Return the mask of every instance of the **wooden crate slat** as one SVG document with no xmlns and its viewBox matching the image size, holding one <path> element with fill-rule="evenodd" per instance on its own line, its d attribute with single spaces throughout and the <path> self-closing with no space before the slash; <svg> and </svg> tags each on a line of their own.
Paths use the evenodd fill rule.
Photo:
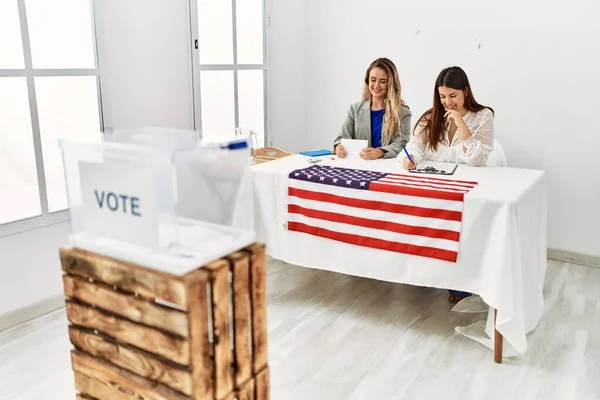
<svg viewBox="0 0 600 400">
<path fill-rule="evenodd" d="M 60 254 L 62 269 L 69 274 L 100 281 L 111 286 L 115 285 L 125 291 L 138 293 L 142 296 L 150 299 L 159 298 L 186 308 L 186 298 L 184 284 L 179 278 L 173 275 L 139 266 L 134 264 L 71 247 L 60 248 Z"/>
<path fill-rule="evenodd" d="M 79 350 L 96 357 L 103 359 L 143 377 L 159 382 L 171 388 L 181 392 L 187 395 L 191 395 L 192 380 L 190 371 L 175 366 L 165 362 L 148 354 L 135 349 L 115 342 L 101 336 L 74 326 L 69 326 L 69 334 L 72 344 Z"/>
<path fill-rule="evenodd" d="M 133 394 L 135 399 L 156 400 L 190 400 L 190 398 L 165 386 L 143 378 L 111 364 L 76 350 L 71 352 L 73 369 L 77 372 L 80 372 L 88 377 L 106 384 L 108 386 L 114 386 L 118 387 L 120 391 Z M 98 397 L 93 394 L 89 393 L 94 397 Z M 109 397 L 105 399 L 113 399 Z M 99 397 L 103 399 L 106 397 Z"/>
<path fill-rule="evenodd" d="M 230 328 L 229 273 L 229 262 L 226 260 L 220 260 L 204 267 L 209 273 L 209 279 L 211 284 L 213 324 L 213 340 L 215 363 L 215 397 L 218 399 L 222 398 L 232 392 L 234 387 L 232 366 L 233 356 L 231 347 Z"/>
<path fill-rule="evenodd" d="M 99 400 L 94 398 L 93 398 L 87 395 L 81 394 L 77 394 L 76 397 L 77 400 Z"/>
<path fill-rule="evenodd" d="M 91 283 L 83 278 L 67 275 L 63 275 L 64 291 L 66 296 L 93 305 L 121 316 L 127 318 L 132 321 L 155 327 L 178 335 L 183 337 L 187 337 L 189 333 L 187 322 L 187 314 L 182 311 L 159 305 L 153 302 L 127 294 L 118 292 L 111 287 L 100 283 Z"/>
<path fill-rule="evenodd" d="M 265 248 L 264 244 L 256 244 L 249 247 L 250 255 L 251 304 L 252 310 L 252 327 L 253 357 L 253 370 L 255 374 L 262 370 L 267 366 L 268 359 L 267 336 L 267 309 L 266 286 L 266 269 Z"/>
<path fill-rule="evenodd" d="M 72 301 L 67 301 L 67 313 L 69 321 L 73 324 L 96 330 L 110 337 L 160 356 L 166 359 L 182 365 L 189 365 L 190 358 L 189 343 L 187 340 L 161 332 L 153 328 L 140 325 L 127 320 Z"/>
<path fill-rule="evenodd" d="M 237 400 L 255 400 L 255 379 L 253 378 L 249 380 L 237 390 Z"/>
<path fill-rule="evenodd" d="M 80 372 L 75 371 L 74 375 L 75 377 L 75 389 L 86 395 L 81 398 L 94 398 L 102 400 L 108 399 L 113 400 L 137 400 L 131 394 L 125 393 L 116 388 L 105 383 L 91 378 Z"/>
<path fill-rule="evenodd" d="M 211 358 L 211 344 L 209 343 L 208 306 L 208 296 L 207 292 L 208 274 L 205 270 L 199 270 L 186 277 L 186 286 L 189 321 L 189 331 L 191 354 L 193 355 L 191 359 L 192 379 L 193 377 L 192 398 L 195 400 L 214 400 L 214 391 L 213 366 Z"/>
<path fill-rule="evenodd" d="M 233 309 L 234 339 L 234 349 L 235 369 L 236 387 L 240 387 L 244 383 L 250 379 L 252 375 L 252 356 L 250 350 L 250 289 L 249 272 L 250 262 L 248 254 L 244 252 L 238 252 L 229 257 L 232 264 L 233 286 Z"/>
<path fill-rule="evenodd" d="M 255 376 L 255 384 L 256 388 L 255 393 L 255 400 L 270 400 L 270 372 L 268 367 L 266 367 Z"/>
</svg>

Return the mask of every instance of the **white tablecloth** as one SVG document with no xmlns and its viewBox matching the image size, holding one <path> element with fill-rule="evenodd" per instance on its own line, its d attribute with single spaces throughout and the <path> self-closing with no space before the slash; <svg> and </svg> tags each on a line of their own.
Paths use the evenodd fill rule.
<svg viewBox="0 0 600 400">
<path fill-rule="evenodd" d="M 451 179 L 475 181 L 480 184 L 465 196 L 459 251 L 457 263 L 357 246 L 292 231 L 286 229 L 288 175 L 292 170 L 310 166 L 305 156 L 295 155 L 251 167 L 254 196 L 255 227 L 258 239 L 266 242 L 268 254 L 275 258 L 296 265 L 393 282 L 466 291 L 479 294 L 488 305 L 498 310 L 497 329 L 505 337 L 505 354 L 509 355 L 511 347 L 522 355 L 527 349 L 526 335 L 537 326 L 543 311 L 543 285 L 546 268 L 546 237 L 547 209 L 545 175 L 543 171 L 522 169 L 485 167 L 481 168 L 460 165 Z M 406 173 L 395 159 L 368 161 L 335 160 L 326 156 L 321 164 L 385 172 Z M 487 335 L 493 335 L 493 319 L 489 317 L 486 329 Z"/>
</svg>

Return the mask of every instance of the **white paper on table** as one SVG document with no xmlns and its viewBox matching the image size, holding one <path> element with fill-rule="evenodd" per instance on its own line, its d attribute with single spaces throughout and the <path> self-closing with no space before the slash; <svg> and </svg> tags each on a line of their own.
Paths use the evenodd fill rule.
<svg viewBox="0 0 600 400">
<path fill-rule="evenodd" d="M 368 141 L 361 139 L 349 139 L 341 138 L 341 144 L 344 148 L 347 154 L 347 159 L 360 159 L 360 153 L 364 148 L 368 147 Z"/>
</svg>

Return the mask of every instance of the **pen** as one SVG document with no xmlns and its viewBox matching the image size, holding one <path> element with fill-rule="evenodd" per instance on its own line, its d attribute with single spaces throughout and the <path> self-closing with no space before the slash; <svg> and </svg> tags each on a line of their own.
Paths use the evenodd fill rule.
<svg viewBox="0 0 600 400">
<path fill-rule="evenodd" d="M 416 169 L 416 165 L 408 152 L 406 148 L 407 147 L 403 147 L 405 153 L 408 158 L 415 167 Z"/>
</svg>

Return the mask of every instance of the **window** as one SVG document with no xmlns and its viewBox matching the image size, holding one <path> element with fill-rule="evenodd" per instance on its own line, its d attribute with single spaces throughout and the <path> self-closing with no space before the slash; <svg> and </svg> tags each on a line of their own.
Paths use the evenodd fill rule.
<svg viewBox="0 0 600 400">
<path fill-rule="evenodd" d="M 266 84 L 264 0 L 196 0 L 193 7 L 193 17 L 197 15 L 198 49 L 194 56 L 196 108 L 196 126 L 208 142 L 232 137 L 237 126 L 247 130 L 251 129 L 257 134 L 259 148 L 267 143 L 265 90 Z"/>
<path fill-rule="evenodd" d="M 61 152 L 58 143 L 60 138 L 86 139 L 99 137 L 101 130 L 101 117 L 98 84 L 99 75 L 97 66 L 91 3 L 84 0 L 1 0 L 0 6 L 0 101 L 0 236 L 49 224 L 67 220 L 67 202 Z"/>
</svg>

